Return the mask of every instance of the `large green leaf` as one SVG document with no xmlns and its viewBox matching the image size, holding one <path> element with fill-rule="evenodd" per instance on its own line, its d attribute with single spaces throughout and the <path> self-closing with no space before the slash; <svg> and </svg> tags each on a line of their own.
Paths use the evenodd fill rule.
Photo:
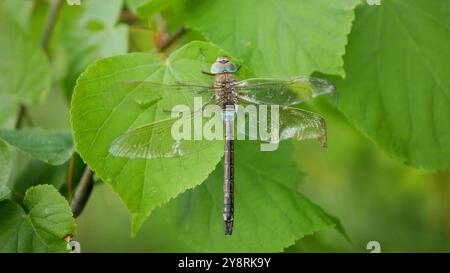
<svg viewBox="0 0 450 273">
<path fill-rule="evenodd" d="M 114 55 L 125 54 L 128 48 L 128 27 L 124 24 L 117 23 L 123 4 L 123 0 L 86 0 L 79 6 L 65 6 L 60 17 L 60 23 L 58 24 L 57 39 L 64 49 L 68 59 L 69 69 L 65 82 L 68 93 L 71 94 L 76 79 L 83 70 L 90 64 L 97 59 Z"/>
<path fill-rule="evenodd" d="M 298 168 L 298 164 L 292 157 L 293 143 L 283 143 L 276 152 L 261 152 L 258 145 L 247 143 L 238 142 L 235 149 L 235 224 L 232 236 L 223 236 L 223 166 L 219 165 L 216 169 L 202 185 L 184 193 L 160 210 L 169 221 L 181 240 L 199 251 L 214 252 L 279 252 L 303 237 L 324 229 L 334 226 L 341 230 L 338 221 L 324 212 L 321 208 L 310 201 L 298 191 L 298 185 L 305 175 Z"/>
<path fill-rule="evenodd" d="M 6 144 L 1 139 L 0 141 L 0 186 L 5 185 L 9 178 L 10 173 L 11 169 L 11 159 L 10 152 Z"/>
<path fill-rule="evenodd" d="M 68 234 L 75 234 L 76 230 L 76 225 L 69 206 L 64 197 L 60 195 L 54 187 L 49 185 L 39 185 L 28 189 L 23 202 L 25 210 L 15 203 L 9 200 L 4 200 L 0 202 L 0 252 L 65 252 L 67 243 L 62 239 Z"/>
<path fill-rule="evenodd" d="M 113 140 L 132 128 L 167 117 L 166 108 L 169 102 L 192 103 L 192 96 L 186 101 L 186 94 L 159 93 L 155 89 L 153 93 L 132 84 L 128 84 L 124 82 L 140 80 L 163 82 L 186 81 L 204 81 L 208 84 L 212 84 L 212 78 L 200 73 L 201 61 L 198 49 L 202 48 L 208 59 L 212 60 L 224 52 L 208 43 L 194 42 L 176 51 L 165 61 L 152 54 L 136 53 L 103 59 L 88 68 L 78 80 L 72 100 L 71 118 L 77 151 L 102 180 L 111 185 L 119 195 L 133 215 L 133 234 L 137 231 L 141 224 L 153 209 L 168 201 L 187 189 L 197 185 L 207 178 L 221 158 L 223 149 L 222 142 L 212 143 L 210 147 L 193 154 L 180 157 L 148 160 L 113 157 L 108 151 Z M 146 94 L 147 100 L 142 100 Z"/>
<path fill-rule="evenodd" d="M 357 11 L 357 18 L 350 36 L 345 59 L 347 79 L 337 81 L 337 88 L 340 95 L 340 108 L 352 122 L 389 154 L 414 167 L 429 169 L 445 169 L 450 167 L 450 85 L 450 63 L 447 58 L 450 54 L 450 18 L 450 3 L 444 0 L 431 1 L 421 0 L 392 0 L 383 2 L 380 6 L 362 6 Z"/>
<path fill-rule="evenodd" d="M 14 130 L 0 129 L 0 138 L 7 142 L 9 144 L 37 159 L 52 165 L 60 165 L 67 161 L 70 158 L 74 151 L 74 146 L 71 133 L 67 131 L 55 132 L 48 132 L 41 129 L 30 129 Z"/>
<path fill-rule="evenodd" d="M 188 26 L 199 31 L 209 40 L 220 46 L 241 59 L 259 76 L 267 75 L 272 76 L 276 75 L 289 76 L 304 74 L 309 74 L 315 71 L 332 74 L 344 75 L 342 55 L 344 55 L 347 38 L 354 17 L 353 10 L 358 0 L 329 1 L 325 0 L 283 0 L 277 1 L 243 0 L 219 0 L 217 1 L 181 1 L 186 6 L 184 13 L 188 15 L 187 22 Z M 180 1 L 172 1 L 175 9 L 179 9 Z M 150 1 L 158 5 L 161 1 Z"/>
<path fill-rule="evenodd" d="M 8 187 L 6 185 L 9 179 L 11 170 L 11 157 L 10 152 L 6 144 L 1 140 L 0 141 L 0 201 L 4 198 L 9 195 L 10 191 Z"/>
<path fill-rule="evenodd" d="M 11 17 L 7 11 L 0 6 L 0 34 L 2 41 L 0 47 L 0 125 L 6 121 L 15 113 L 16 109 L 19 104 L 31 104 L 41 102 L 45 99 L 50 87 L 50 74 L 48 61 L 44 53 L 40 48 L 24 31 L 20 25 Z"/>
</svg>

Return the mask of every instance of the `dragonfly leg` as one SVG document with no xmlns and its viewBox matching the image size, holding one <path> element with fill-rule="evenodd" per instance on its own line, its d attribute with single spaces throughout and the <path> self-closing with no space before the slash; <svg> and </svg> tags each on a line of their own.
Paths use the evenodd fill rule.
<svg viewBox="0 0 450 273">
<path fill-rule="evenodd" d="M 211 76 L 215 76 L 215 74 L 202 70 L 204 69 L 202 67 L 201 73 Z"/>
<path fill-rule="evenodd" d="M 215 74 L 208 72 L 205 68 L 205 60 L 206 58 L 204 54 L 202 49 L 200 48 L 199 47 L 199 52 L 201 56 L 201 73 L 212 76 L 215 76 Z"/>
</svg>

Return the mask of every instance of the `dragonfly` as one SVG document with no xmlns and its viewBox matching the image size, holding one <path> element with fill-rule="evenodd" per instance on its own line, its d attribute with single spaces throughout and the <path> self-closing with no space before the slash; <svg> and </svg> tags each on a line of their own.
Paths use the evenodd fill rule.
<svg viewBox="0 0 450 273">
<path fill-rule="evenodd" d="M 211 66 L 209 71 L 205 70 L 204 55 L 200 71 L 204 74 L 214 77 L 210 84 L 186 82 L 163 83 L 146 81 L 136 83 L 149 93 L 163 90 L 167 92 L 185 92 L 193 94 L 206 94 L 210 98 L 206 104 L 214 104 L 220 107 L 224 134 L 224 155 L 223 164 L 224 168 L 223 189 L 223 212 L 224 234 L 231 235 L 233 231 L 234 215 L 234 137 L 234 121 L 236 117 L 237 105 L 277 105 L 281 107 L 278 114 L 279 122 L 277 139 L 264 139 L 268 142 L 290 139 L 302 140 L 309 139 L 318 139 L 323 147 L 326 147 L 326 124 L 324 118 L 319 114 L 295 107 L 295 106 L 318 96 L 335 93 L 335 88 L 328 80 L 319 78 L 304 76 L 285 78 L 252 78 L 239 81 L 236 76 L 241 66 L 234 63 L 226 56 L 219 56 Z M 110 146 L 109 153 L 116 157 L 155 159 L 184 156 L 197 152 L 203 148 L 205 141 L 191 140 L 175 140 L 171 135 L 171 128 L 178 118 L 168 118 L 147 124 L 129 130 L 115 139 Z"/>
</svg>

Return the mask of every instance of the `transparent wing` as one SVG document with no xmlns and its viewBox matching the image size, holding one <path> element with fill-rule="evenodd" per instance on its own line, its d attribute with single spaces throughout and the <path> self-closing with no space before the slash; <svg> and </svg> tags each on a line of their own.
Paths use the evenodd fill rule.
<svg viewBox="0 0 450 273">
<path fill-rule="evenodd" d="M 327 146 L 327 134 L 326 123 L 323 117 L 316 113 L 301 109 L 289 107 L 278 107 L 278 115 L 274 114 L 275 109 L 268 110 L 267 119 L 262 122 L 266 122 L 266 125 L 262 124 L 260 119 L 256 122 L 248 122 L 246 125 L 247 128 L 238 128 L 238 134 L 242 134 L 249 137 L 249 139 L 254 139 L 255 132 L 257 132 L 259 136 L 259 140 L 268 142 L 277 143 L 280 141 L 290 139 L 302 140 L 313 139 L 318 139 L 323 148 Z M 266 128 L 267 134 L 261 134 L 261 128 Z M 278 130 L 274 132 L 277 128 Z"/>
<path fill-rule="evenodd" d="M 328 80 L 317 78 L 302 76 L 289 79 L 263 78 L 256 78 L 244 80 L 237 83 L 239 98 L 250 103 L 261 104 L 273 104 L 287 106 L 295 105 L 311 99 L 315 97 L 327 94 L 334 94 L 335 90 L 334 86 Z"/>
<path fill-rule="evenodd" d="M 280 140 L 293 139 L 299 140 L 312 139 L 318 139 L 322 147 L 326 147 L 327 135 L 326 123 L 323 117 L 316 113 L 301 109 L 288 107 L 280 110 Z"/>
<path fill-rule="evenodd" d="M 117 157 L 136 158 L 152 159 L 172 157 L 183 156 L 191 154 L 209 147 L 213 144 L 213 141 L 187 140 L 176 140 L 172 135 L 172 127 L 176 121 L 187 121 L 192 125 L 192 119 L 201 113 L 200 111 L 181 118 L 172 118 L 156 122 L 133 129 L 125 133 L 114 140 L 110 146 L 109 153 Z"/>
<path fill-rule="evenodd" d="M 163 83 L 147 81 L 136 81 L 132 80 L 130 81 L 124 81 L 123 84 L 134 87 L 137 89 L 144 89 L 150 92 L 154 91 L 159 92 L 165 92 L 188 93 L 192 93 L 196 94 L 208 92 L 214 92 L 214 86 L 206 84 L 194 82 L 177 82 Z"/>
<path fill-rule="evenodd" d="M 192 110 L 194 110 L 194 98 L 201 98 L 203 102 L 207 102 L 214 93 L 214 88 L 212 85 L 190 82 L 182 82 L 162 83 L 147 81 L 124 81 L 119 84 L 125 86 L 127 90 L 132 91 L 134 100 L 139 104 L 146 105 L 150 98 L 156 95 L 161 96 L 163 99 L 161 103 L 162 108 L 166 111 L 170 111 L 175 105 L 186 105 Z"/>
</svg>

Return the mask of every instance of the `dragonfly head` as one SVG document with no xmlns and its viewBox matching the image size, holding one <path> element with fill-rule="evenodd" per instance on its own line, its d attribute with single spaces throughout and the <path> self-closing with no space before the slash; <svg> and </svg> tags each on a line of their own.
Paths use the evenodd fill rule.
<svg viewBox="0 0 450 273">
<path fill-rule="evenodd" d="M 214 74 L 229 73 L 233 73 L 237 72 L 237 67 L 234 63 L 230 61 L 228 57 L 224 56 L 221 56 L 217 58 L 215 62 L 211 67 L 211 73 Z"/>
</svg>

